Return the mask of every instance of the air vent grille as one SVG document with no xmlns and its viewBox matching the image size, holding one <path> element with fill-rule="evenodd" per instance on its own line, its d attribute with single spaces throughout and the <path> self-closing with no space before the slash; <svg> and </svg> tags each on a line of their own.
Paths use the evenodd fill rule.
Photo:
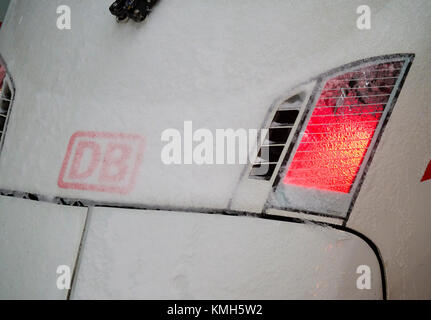
<svg viewBox="0 0 431 320">
<path fill-rule="evenodd" d="M 297 119 L 299 114 L 299 110 L 303 101 L 302 95 L 298 94 L 291 97 L 282 103 L 277 110 L 268 128 L 268 132 L 263 144 L 259 150 L 257 158 L 252 167 L 250 178 L 265 180 L 270 180 L 272 177 L 281 157 L 283 151 Z"/>
</svg>

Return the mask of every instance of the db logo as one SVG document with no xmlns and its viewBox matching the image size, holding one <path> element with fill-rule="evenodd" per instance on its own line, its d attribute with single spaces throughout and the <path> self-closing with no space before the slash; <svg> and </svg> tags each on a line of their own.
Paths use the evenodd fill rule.
<svg viewBox="0 0 431 320">
<path fill-rule="evenodd" d="M 139 167 L 142 161 L 143 145 L 143 138 L 137 135 L 91 132 L 77 132 L 71 137 L 63 164 L 60 173 L 58 181 L 58 187 L 66 189 L 74 189 L 126 194 L 130 192 L 134 186 Z"/>
</svg>

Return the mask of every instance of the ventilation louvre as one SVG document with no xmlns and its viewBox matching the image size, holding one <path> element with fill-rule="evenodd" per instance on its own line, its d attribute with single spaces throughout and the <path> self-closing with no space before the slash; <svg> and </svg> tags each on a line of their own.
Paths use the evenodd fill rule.
<svg viewBox="0 0 431 320">
<path fill-rule="evenodd" d="M 284 101 L 276 112 L 268 129 L 268 132 L 260 149 L 256 160 L 253 165 L 250 174 L 250 178 L 266 180 L 271 180 L 286 144 L 299 114 L 299 110 L 303 101 L 302 95 L 297 94 Z"/>
</svg>

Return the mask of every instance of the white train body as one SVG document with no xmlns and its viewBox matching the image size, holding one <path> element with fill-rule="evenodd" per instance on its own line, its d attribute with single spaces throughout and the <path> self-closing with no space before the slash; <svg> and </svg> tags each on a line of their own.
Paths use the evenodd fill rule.
<svg viewBox="0 0 431 320">
<path fill-rule="evenodd" d="M 423 178 L 431 156 L 431 42 L 431 3 L 427 1 L 370 1 L 371 29 L 357 28 L 361 1 L 238 1 L 160 0 L 144 23 L 117 23 L 108 9 L 112 1 L 40 0 L 12 0 L 0 31 L 0 52 L 6 72 L 1 101 L 7 104 L 0 159 L 0 298 L 87 299 L 97 298 L 226 299 L 398 299 L 431 298 L 431 250 L 429 245 L 431 218 L 431 181 Z M 340 75 L 384 64 L 398 67 L 386 101 L 376 121 L 376 132 L 371 136 L 350 185 L 345 193 L 308 189 L 277 189 L 286 181 L 279 177 L 293 160 L 312 116 L 321 88 Z M 268 179 L 251 179 L 253 164 L 187 164 L 185 142 L 189 137 L 184 126 L 192 122 L 192 133 L 201 128 L 215 134 L 218 129 L 270 129 L 283 103 L 296 95 L 301 98 L 297 115 Z M 160 157 L 165 146 L 162 133 L 169 128 L 181 132 L 181 164 L 166 164 Z M 103 165 L 120 166 L 109 147 L 127 150 L 127 174 L 117 180 L 105 172 Z M 94 171 L 79 171 L 79 146 L 93 149 Z M 71 288 L 58 286 L 64 270 L 70 270 Z"/>
</svg>

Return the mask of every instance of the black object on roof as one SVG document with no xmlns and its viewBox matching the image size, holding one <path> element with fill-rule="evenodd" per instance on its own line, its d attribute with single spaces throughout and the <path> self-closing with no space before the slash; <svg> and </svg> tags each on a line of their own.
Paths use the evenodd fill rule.
<svg viewBox="0 0 431 320">
<path fill-rule="evenodd" d="M 130 18 L 136 22 L 140 22 L 144 21 L 151 11 L 154 6 L 159 0 L 116 0 L 110 7 L 109 9 L 112 14 L 117 17 L 117 21 L 121 22 L 122 21 L 126 21 Z"/>
</svg>

